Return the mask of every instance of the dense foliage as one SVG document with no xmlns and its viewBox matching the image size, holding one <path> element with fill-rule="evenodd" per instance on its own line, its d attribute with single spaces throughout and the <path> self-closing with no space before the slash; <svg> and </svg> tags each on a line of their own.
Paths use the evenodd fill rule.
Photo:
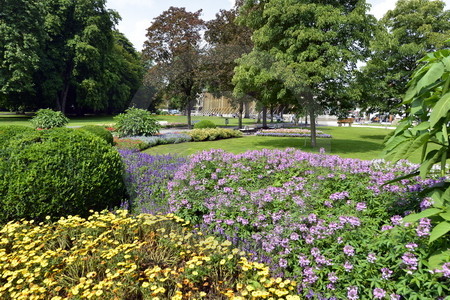
<svg viewBox="0 0 450 300">
<path fill-rule="evenodd" d="M 192 139 L 188 134 L 182 133 L 168 133 L 164 134 L 160 135 L 147 137 L 148 136 L 138 136 L 130 137 L 130 139 L 142 141 L 145 145 L 145 148 L 148 148 L 159 145 L 174 144 L 182 143 L 186 142 L 190 142 Z"/>
<path fill-rule="evenodd" d="M 142 214 L 136 217 L 128 216 L 126 211 L 111 213 L 105 212 L 95 213 L 87 219 L 75 217 L 62 218 L 54 223 L 41 223 L 37 225 L 27 221 L 8 224 L 0 228 L 0 299 L 6 299 L 124 299 L 220 299 L 260 299 L 283 296 L 291 300 L 300 300 L 295 291 L 295 281 L 270 278 L 268 269 L 264 264 L 248 261 L 245 257 L 245 253 L 231 247 L 231 242 L 221 242 L 211 237 L 204 237 L 202 233 L 193 229 L 181 219 L 173 215 L 161 216 Z"/>
<path fill-rule="evenodd" d="M 30 120 L 34 128 L 39 129 L 50 129 L 59 127 L 63 127 L 68 124 L 69 120 L 62 112 L 58 111 L 54 111 L 50 109 L 41 109 L 36 112 L 34 117 Z"/>
<path fill-rule="evenodd" d="M 127 136 L 149 136 L 157 134 L 159 132 L 160 126 L 159 124 L 149 111 L 142 109 L 131 107 L 126 110 L 125 113 L 120 114 L 114 117 L 116 131 L 120 137 Z"/>
<path fill-rule="evenodd" d="M 422 149 L 422 163 L 413 173 L 425 177 L 431 173 L 439 173 L 443 176 L 447 176 L 446 181 L 442 184 L 431 188 L 428 193 L 434 203 L 432 208 L 421 213 L 409 216 L 407 221 L 414 221 L 424 217 L 428 217 L 434 220 L 436 225 L 433 229 L 430 236 L 430 242 L 437 240 L 443 241 L 442 247 L 430 260 L 430 266 L 439 267 L 450 260 L 450 250 L 445 242 L 449 240 L 450 234 L 450 184 L 448 176 L 448 163 L 450 155 L 449 133 L 450 129 L 450 51 L 446 49 L 429 54 L 421 60 L 426 64 L 417 70 L 409 84 L 409 88 L 403 103 L 410 106 L 408 117 L 401 121 L 396 130 L 386 138 L 386 146 L 385 151 L 388 158 L 395 160 L 408 157 L 415 151 Z"/>
<path fill-rule="evenodd" d="M 319 154 L 310 154 L 290 149 L 283 151 L 251 151 L 245 154 L 235 155 L 218 150 L 206 151 L 192 157 L 189 162 L 178 171 L 169 186 L 171 211 L 202 227 L 207 231 L 229 239 L 243 250 L 253 253 L 253 257 L 270 265 L 275 275 L 298 279 L 298 293 L 305 296 L 345 299 L 381 299 L 386 296 L 396 299 L 403 297 L 407 299 L 421 298 L 436 299 L 450 294 L 448 272 L 428 268 L 427 260 L 431 254 L 442 246 L 438 243 L 427 244 L 432 222 L 429 218 L 421 218 L 419 223 L 403 223 L 402 219 L 408 211 L 424 209 L 430 206 L 430 199 L 422 199 L 418 192 L 439 181 L 414 178 L 383 186 L 388 181 L 402 174 L 408 173 L 416 167 L 405 162 L 396 165 L 379 161 L 362 161 Z M 449 246 L 447 240 L 443 246 Z"/>
<path fill-rule="evenodd" d="M 108 144 L 113 145 L 114 143 L 113 134 L 104 127 L 95 125 L 87 125 L 79 128 L 81 129 L 79 130 L 84 130 L 89 132 L 99 137 L 107 142 Z"/>
<path fill-rule="evenodd" d="M 0 149 L 2 149 L 8 144 L 10 140 L 14 139 L 16 136 L 21 134 L 25 132 L 30 132 L 35 131 L 31 128 L 26 126 L 12 125 L 8 125 L 10 126 L 0 126 Z"/>
<path fill-rule="evenodd" d="M 76 1 L 54 0 L 25 0 L 16 1 L 6 0 L 0 7 L 0 35 L 3 39 L 0 43 L 0 107 L 11 109 L 26 108 L 33 109 L 51 107 L 63 112 L 112 111 L 125 109 L 141 82 L 142 68 L 139 56 L 125 36 L 114 29 L 120 17 L 117 12 L 107 9 L 105 0 L 80 0 Z"/>
<path fill-rule="evenodd" d="M 66 216 L 72 214 L 87 216 L 89 209 L 100 210 L 110 207 L 118 206 L 125 197 L 125 189 L 123 179 L 123 166 L 119 153 L 100 138 L 84 131 L 62 128 L 48 130 L 27 132 L 16 136 L 7 143 L 2 146 L 0 154 L 0 222 L 4 222 L 23 218 L 41 220 L 48 215 L 53 217 Z"/>
<path fill-rule="evenodd" d="M 207 129 L 194 129 L 186 133 L 191 137 L 193 141 L 197 142 L 202 141 L 211 141 L 221 139 L 234 138 L 238 137 L 242 137 L 242 133 L 239 131 L 230 129 L 216 128 L 211 128 Z"/>
<path fill-rule="evenodd" d="M 217 127 L 215 123 L 209 120 L 201 120 L 200 122 L 196 123 L 195 122 L 194 129 L 214 128 L 216 128 Z"/>
</svg>

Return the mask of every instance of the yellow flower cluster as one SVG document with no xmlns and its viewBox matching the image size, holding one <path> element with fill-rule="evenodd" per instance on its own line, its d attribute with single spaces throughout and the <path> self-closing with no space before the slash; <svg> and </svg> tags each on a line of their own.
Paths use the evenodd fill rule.
<svg viewBox="0 0 450 300">
<path fill-rule="evenodd" d="M 195 231 L 186 221 L 174 215 L 147 215 L 129 216 L 127 211 L 108 212 L 93 213 L 87 220 L 74 215 L 54 222 L 35 224 L 31 221 L 10 222 L 0 229 L 0 299 L 49 299 L 53 300 L 72 299 L 132 299 L 136 298 L 149 299 L 217 299 L 226 297 L 232 299 L 299 299 L 295 292 L 296 283 L 288 280 L 270 278 L 268 268 L 264 264 L 248 261 L 246 253 L 232 248 L 229 241 L 221 242 L 212 237 L 206 237 L 200 232 Z"/>
</svg>

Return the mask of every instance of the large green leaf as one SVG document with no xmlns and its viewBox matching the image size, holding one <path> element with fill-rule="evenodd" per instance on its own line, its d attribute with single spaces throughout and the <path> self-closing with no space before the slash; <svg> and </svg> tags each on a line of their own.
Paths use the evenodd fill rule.
<svg viewBox="0 0 450 300">
<path fill-rule="evenodd" d="M 449 113 L 450 107 L 450 93 L 446 93 L 446 94 L 442 96 L 440 100 L 437 102 L 432 111 L 430 115 L 430 127 L 432 128 L 439 122 L 442 117 L 447 117 Z"/>
<path fill-rule="evenodd" d="M 421 165 L 419 169 L 420 173 L 420 177 L 425 178 L 435 163 L 442 161 L 441 160 L 442 155 L 445 151 L 445 149 L 440 148 L 442 149 L 430 151 L 427 155 L 426 159 Z"/>
<path fill-rule="evenodd" d="M 439 214 L 442 210 L 437 208 L 430 208 L 418 213 L 409 215 L 404 218 L 403 217 L 403 222 L 408 223 L 414 222 L 419 220 L 423 218 L 425 218 Z"/>
<path fill-rule="evenodd" d="M 440 222 L 437 226 L 433 228 L 430 235 L 430 239 L 429 241 L 430 243 L 436 240 L 444 235 L 450 231 L 450 222 L 443 221 L 445 222 Z"/>
<path fill-rule="evenodd" d="M 450 257 L 450 250 L 446 250 L 448 251 L 441 251 L 436 253 L 431 256 L 430 257 L 428 262 L 429 264 L 429 269 L 434 270 L 439 268 L 443 263 L 447 262 L 449 257 Z"/>
<path fill-rule="evenodd" d="M 432 64 L 430 68 L 426 74 L 419 80 L 416 87 L 416 91 L 419 92 L 423 88 L 428 86 L 434 83 L 441 78 L 445 71 L 445 67 L 443 63 L 441 62 L 437 62 L 433 64 Z"/>
<path fill-rule="evenodd" d="M 428 142 L 430 135 L 428 132 L 417 137 L 411 144 L 407 152 L 406 153 L 404 158 L 406 158 L 413 154 L 414 152 Z"/>
<path fill-rule="evenodd" d="M 450 210 L 446 209 L 448 210 L 438 215 L 447 221 L 450 221 Z"/>
</svg>

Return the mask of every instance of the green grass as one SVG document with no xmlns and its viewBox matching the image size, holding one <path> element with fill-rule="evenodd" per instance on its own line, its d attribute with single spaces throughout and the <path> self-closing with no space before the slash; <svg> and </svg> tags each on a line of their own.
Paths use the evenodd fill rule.
<svg viewBox="0 0 450 300">
<path fill-rule="evenodd" d="M 70 120 L 68 126 L 101 125 L 110 125 L 115 123 L 112 116 L 89 116 L 85 117 L 69 117 Z M 0 111 L 0 125 L 20 125 L 31 126 L 31 123 L 29 122 L 30 116 L 1 113 Z M 187 123 L 187 116 L 155 116 L 156 119 L 160 121 L 166 121 L 170 123 Z M 225 125 L 225 118 L 220 117 L 196 116 L 192 117 L 192 121 L 210 120 L 216 124 L 216 125 L 223 126 Z M 238 126 L 238 118 L 229 118 L 229 126 Z M 255 119 L 244 119 L 243 122 L 244 125 L 250 125 L 255 123 Z"/>
<path fill-rule="evenodd" d="M 145 150 L 144 152 L 152 155 L 165 154 L 176 154 L 186 156 L 203 150 L 216 149 L 222 149 L 228 152 L 237 153 L 241 153 L 250 150 L 273 149 L 282 149 L 290 147 L 309 152 L 318 152 L 320 148 L 324 148 L 326 153 L 339 155 L 345 158 L 356 158 L 366 160 L 382 158 L 383 145 L 382 144 L 384 137 L 392 130 L 380 128 L 331 127 L 319 127 L 325 133 L 330 134 L 334 137 L 330 139 L 318 139 L 318 147 L 313 149 L 310 144 L 309 138 L 273 137 L 257 136 L 246 136 L 239 138 L 207 142 L 195 142 L 179 144 L 163 145 L 158 146 Z M 420 153 L 415 153 L 410 159 L 413 162 L 419 162 L 420 157 Z"/>
</svg>

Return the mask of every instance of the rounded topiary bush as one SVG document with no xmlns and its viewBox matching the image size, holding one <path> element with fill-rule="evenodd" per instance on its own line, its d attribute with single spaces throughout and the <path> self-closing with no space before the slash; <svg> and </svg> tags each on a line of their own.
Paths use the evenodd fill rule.
<svg viewBox="0 0 450 300">
<path fill-rule="evenodd" d="M 212 121 L 208 120 L 202 120 L 194 125 L 194 129 L 199 129 L 212 128 L 216 128 L 217 126 Z"/>
<path fill-rule="evenodd" d="M 114 119 L 116 123 L 115 127 L 119 137 L 130 136 L 150 136 L 159 133 L 160 125 L 153 117 L 149 111 L 132 107 L 132 108 L 127 109 L 125 113 L 117 115 Z"/>
<path fill-rule="evenodd" d="M 11 125 L 7 126 L 0 126 L 0 148 L 2 148 L 5 144 L 9 143 L 10 140 L 16 137 L 16 136 L 26 132 L 34 132 L 35 130 L 29 127 L 18 125 Z"/>
<path fill-rule="evenodd" d="M 70 215 L 88 216 L 89 210 L 100 210 L 118 206 L 125 197 L 125 189 L 123 179 L 123 164 L 119 153 L 100 139 L 92 134 L 84 131 L 64 128 L 50 130 L 27 132 L 17 136 L 6 144 L 0 152 L 0 222 L 23 218 L 41 220 L 48 215 L 55 217 Z"/>
<path fill-rule="evenodd" d="M 110 131 L 103 127 L 94 125 L 87 125 L 82 127 L 81 126 L 80 130 L 84 130 L 89 132 L 101 138 L 107 142 L 108 144 L 112 145 L 114 144 L 114 140 L 113 136 Z"/>
<path fill-rule="evenodd" d="M 35 116 L 30 120 L 34 128 L 47 129 L 55 128 L 59 127 L 63 127 L 68 124 L 69 120 L 62 112 L 58 111 L 54 111 L 50 109 L 41 109 L 37 111 Z"/>
</svg>

